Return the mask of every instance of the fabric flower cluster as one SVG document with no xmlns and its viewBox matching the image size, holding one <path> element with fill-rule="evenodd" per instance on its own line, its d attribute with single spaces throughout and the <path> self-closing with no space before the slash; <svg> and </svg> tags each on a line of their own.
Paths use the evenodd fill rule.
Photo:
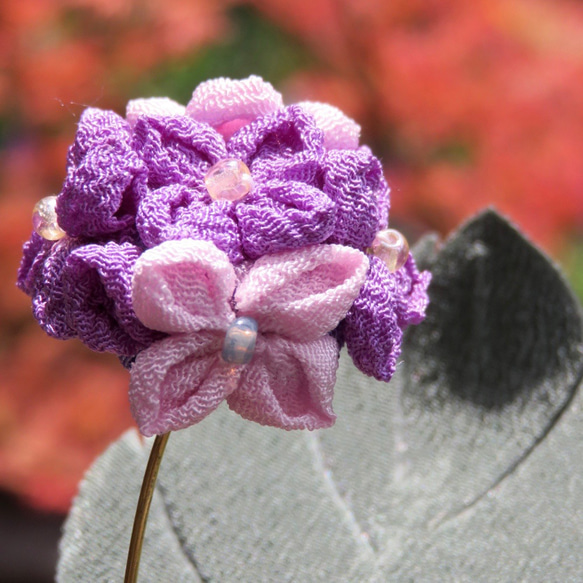
<svg viewBox="0 0 583 583">
<path fill-rule="evenodd" d="M 430 273 L 419 273 L 411 256 L 396 272 L 367 250 L 388 221 L 389 193 L 380 164 L 367 147 L 359 146 L 360 127 L 333 106 L 307 102 L 285 107 L 280 94 L 257 76 L 242 80 L 218 79 L 199 84 L 186 107 L 164 97 L 130 101 L 125 119 L 115 113 L 92 108 L 83 112 L 74 144 L 69 150 L 67 178 L 56 200 L 56 218 L 64 236 L 52 242 L 35 232 L 26 244 L 17 284 L 32 297 L 34 315 L 48 334 L 63 339 L 78 337 L 93 350 L 115 352 L 131 370 L 130 402 L 139 427 L 146 436 L 185 427 L 201 420 L 224 400 L 243 417 L 287 429 L 327 427 L 335 421 L 331 405 L 339 348 L 344 341 L 357 367 L 378 379 L 390 380 L 399 354 L 403 329 L 424 319 Z M 259 330 L 251 362 L 239 366 L 227 365 L 220 352 L 229 327 L 239 315 L 255 319 Z M 209 180 L 231 160 L 250 173 L 241 198 L 216 195 Z"/>
</svg>

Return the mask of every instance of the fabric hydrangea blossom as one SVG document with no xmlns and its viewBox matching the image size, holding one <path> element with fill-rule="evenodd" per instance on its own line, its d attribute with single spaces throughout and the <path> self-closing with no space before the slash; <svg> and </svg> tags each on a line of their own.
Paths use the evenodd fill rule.
<svg viewBox="0 0 583 583">
<path fill-rule="evenodd" d="M 265 257 L 296 252 L 315 246 L 345 246 L 365 253 L 379 230 L 387 228 L 389 195 L 380 164 L 367 147 L 358 146 L 360 127 L 337 109 L 325 104 L 307 103 L 284 107 L 279 92 L 256 76 L 240 81 L 221 79 L 205 82 L 195 89 L 192 100 L 186 107 L 164 97 L 130 101 L 125 119 L 112 112 L 92 108 L 83 112 L 75 141 L 69 152 L 67 176 L 56 206 L 59 224 L 67 236 L 58 242 L 46 241 L 34 233 L 25 247 L 17 284 L 32 297 L 34 313 L 44 330 L 58 338 L 78 337 L 94 350 L 115 352 L 125 363 L 139 357 L 170 332 L 152 327 L 138 317 L 132 299 L 132 276 L 141 257 L 171 241 L 206 241 L 226 257 L 236 272 Z M 364 282 L 333 336 L 344 341 L 358 368 L 385 381 L 391 377 L 400 348 L 403 327 L 424 319 L 430 274 L 418 272 L 411 256 L 403 268 L 393 273 L 373 256 Z M 234 158 L 249 166 L 254 188 L 241 201 L 213 200 L 205 187 L 205 174 L 225 158 Z"/>
</svg>

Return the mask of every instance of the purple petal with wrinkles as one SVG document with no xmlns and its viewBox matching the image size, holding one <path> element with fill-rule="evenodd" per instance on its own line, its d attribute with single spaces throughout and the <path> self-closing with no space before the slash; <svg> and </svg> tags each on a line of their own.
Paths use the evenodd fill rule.
<svg viewBox="0 0 583 583">
<path fill-rule="evenodd" d="M 86 110 L 81 117 L 75 141 L 69 151 L 67 175 L 62 191 L 57 199 L 57 211 L 60 226 L 71 236 L 100 236 L 122 231 L 134 223 L 135 212 L 142 184 L 145 179 L 145 165 L 131 148 L 131 136 L 128 123 L 115 113 L 91 108 Z"/>
</svg>

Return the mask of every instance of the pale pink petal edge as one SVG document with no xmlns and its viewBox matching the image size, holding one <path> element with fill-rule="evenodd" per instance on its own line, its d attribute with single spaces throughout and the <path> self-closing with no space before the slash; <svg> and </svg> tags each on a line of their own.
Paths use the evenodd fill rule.
<svg viewBox="0 0 583 583">
<path fill-rule="evenodd" d="M 304 341 L 314 340 L 333 330 L 344 317 L 352 305 L 366 279 L 369 265 L 368 256 L 357 250 L 346 246 L 330 244 L 306 247 L 296 250 L 263 256 L 255 262 L 237 289 L 235 295 L 236 308 L 240 314 L 255 318 L 258 322 L 260 331 L 276 333 L 295 340 Z"/>
<path fill-rule="evenodd" d="M 155 97 L 151 98 L 142 98 L 129 101 L 126 107 L 126 119 L 132 128 L 134 127 L 138 119 L 141 115 L 154 116 L 184 116 L 186 111 L 185 106 L 167 97 Z"/>
<path fill-rule="evenodd" d="M 314 117 L 316 124 L 324 133 L 324 144 L 327 149 L 358 149 L 361 130 L 360 125 L 346 115 L 338 108 L 329 104 L 305 101 L 297 104 Z"/>
<path fill-rule="evenodd" d="M 191 99 L 186 108 L 186 114 L 198 121 L 208 123 L 227 139 L 241 127 L 253 121 L 260 116 L 266 115 L 282 108 L 283 103 L 281 94 L 275 90 L 271 84 L 256 76 L 251 76 L 242 80 L 235 80 L 227 78 L 220 78 L 209 80 L 200 84 L 194 91 Z"/>
</svg>

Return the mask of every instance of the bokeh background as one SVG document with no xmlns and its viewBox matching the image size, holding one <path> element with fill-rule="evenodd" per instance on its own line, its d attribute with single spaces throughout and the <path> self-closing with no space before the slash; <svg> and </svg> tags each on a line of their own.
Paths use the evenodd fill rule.
<svg viewBox="0 0 583 583">
<path fill-rule="evenodd" d="M 0 379 L 0 581 L 51 581 L 58 529 L 82 475 L 95 456 L 132 424 L 127 403 L 128 375 L 114 358 L 92 354 L 77 342 L 48 339 L 32 319 L 29 299 L 14 287 L 22 243 L 29 237 L 31 209 L 39 198 L 59 192 L 65 173 L 65 159 L 81 110 L 89 105 L 123 112 L 129 98 L 166 95 L 186 104 L 197 83 L 218 76 L 242 77 L 258 73 L 283 92 L 286 103 L 308 99 L 334 103 L 363 126 L 363 139 L 382 160 L 392 191 L 392 222 L 414 238 L 431 229 L 445 235 L 458 223 L 485 206 L 495 205 L 563 266 L 579 294 L 583 295 L 583 2 L 576 0 L 281 0 L 1 0 L 0 11 Z M 35 567 L 28 559 L 36 551 Z"/>
</svg>

